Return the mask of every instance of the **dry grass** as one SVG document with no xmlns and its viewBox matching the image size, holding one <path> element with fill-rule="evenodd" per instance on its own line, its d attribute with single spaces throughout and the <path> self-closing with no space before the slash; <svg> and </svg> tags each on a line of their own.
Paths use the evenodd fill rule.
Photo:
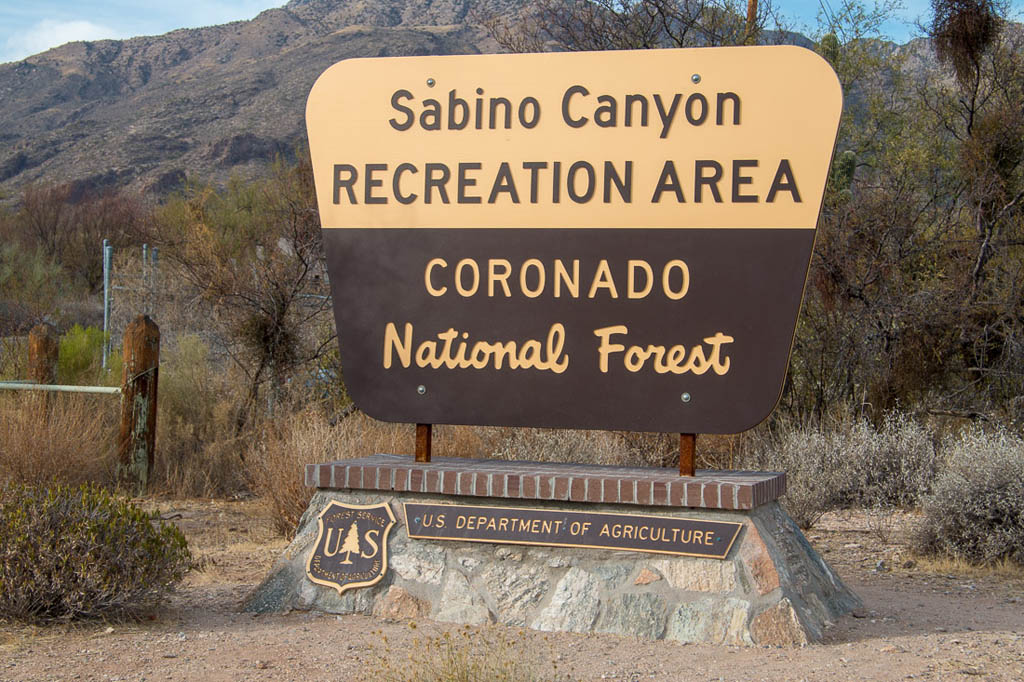
<svg viewBox="0 0 1024 682">
<path fill-rule="evenodd" d="M 379 662 L 371 667 L 370 679 L 382 682 L 530 682 L 570 680 L 572 671 L 567 674 L 558 670 L 553 649 L 549 646 L 546 651 L 538 651 L 536 645 L 527 642 L 522 631 L 514 634 L 498 628 L 472 628 L 467 625 L 455 631 L 446 631 L 441 634 L 415 638 L 411 646 L 394 651 L 386 635 L 379 633 L 385 649 L 379 653 Z M 409 627 L 416 629 L 414 621 Z"/>
<path fill-rule="evenodd" d="M 87 481 L 109 486 L 114 483 L 116 470 L 116 438 L 118 406 L 117 399 L 110 396 L 69 395 L 5 391 L 0 397 L 0 483 L 13 482 L 31 485 L 47 485 L 55 482 L 76 486 Z"/>
<path fill-rule="evenodd" d="M 1009 581 L 1016 581 L 1022 584 L 1020 588 L 1024 589 L 1024 566 L 1007 558 L 1000 559 L 990 563 L 984 564 L 969 561 L 962 558 L 943 555 L 924 555 L 914 553 L 919 570 L 926 573 L 952 575 L 967 578 L 975 578 L 996 577 Z"/>
<path fill-rule="evenodd" d="M 304 468 L 306 464 L 319 463 L 365 456 L 377 453 L 410 454 L 414 449 L 414 434 L 408 426 L 378 422 L 358 413 L 333 423 L 319 410 L 309 410 L 264 424 L 261 438 L 250 443 L 246 453 L 246 463 L 254 491 L 268 500 L 273 511 L 275 527 L 285 535 L 293 532 L 313 493 L 304 483 Z"/>
<path fill-rule="evenodd" d="M 238 429 L 236 417 L 240 379 L 229 372 L 217 372 L 212 369 L 208 346 L 196 336 L 184 335 L 162 353 L 158 395 L 158 415 L 155 471 L 151 479 L 156 490 L 181 497 L 206 497 L 231 495 L 245 489 L 246 483 L 242 457 L 254 433 Z"/>
</svg>

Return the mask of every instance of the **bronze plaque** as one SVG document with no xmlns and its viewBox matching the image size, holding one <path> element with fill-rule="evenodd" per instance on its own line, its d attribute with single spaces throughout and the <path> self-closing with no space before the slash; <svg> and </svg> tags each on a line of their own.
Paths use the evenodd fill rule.
<svg viewBox="0 0 1024 682">
<path fill-rule="evenodd" d="M 358 406 L 374 417 L 390 421 L 639 430 L 694 433 L 737 432 L 754 426 L 772 411 L 782 390 L 842 104 L 839 81 L 824 59 L 803 48 L 783 46 L 612 52 L 357 59 L 332 65 L 317 81 L 307 103 L 307 124 L 346 384 Z"/>
<path fill-rule="evenodd" d="M 307 576 L 315 583 L 335 588 L 340 595 L 349 589 L 374 585 L 382 579 L 388 567 L 387 542 L 389 533 L 396 521 L 388 503 L 363 506 L 345 504 L 332 500 L 318 517 L 318 533 L 313 550 L 307 563 Z"/>
<path fill-rule="evenodd" d="M 722 559 L 726 557 L 742 527 L 741 523 L 687 519 L 653 515 L 583 512 L 551 509 L 414 503 L 403 503 L 409 538 L 529 545 L 622 550 Z"/>
</svg>

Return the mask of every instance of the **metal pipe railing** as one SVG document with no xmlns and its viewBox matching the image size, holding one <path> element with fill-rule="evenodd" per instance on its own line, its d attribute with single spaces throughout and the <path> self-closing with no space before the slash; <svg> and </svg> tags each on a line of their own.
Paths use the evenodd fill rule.
<svg viewBox="0 0 1024 682">
<path fill-rule="evenodd" d="M 20 381 L 11 381 L 7 382 L 0 382 L 0 390 L 36 390 L 54 392 L 79 393 L 114 394 L 121 394 L 122 390 L 120 387 L 86 386 L 41 384 L 27 383 Z"/>
</svg>

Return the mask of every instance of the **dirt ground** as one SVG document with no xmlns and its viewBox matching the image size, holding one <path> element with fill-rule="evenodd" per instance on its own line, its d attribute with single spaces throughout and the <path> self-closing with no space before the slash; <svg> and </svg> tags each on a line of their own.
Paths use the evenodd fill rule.
<svg viewBox="0 0 1024 682">
<path fill-rule="evenodd" d="M 842 619 L 828 631 L 823 643 L 799 648 L 726 647 L 643 641 L 610 635 L 551 634 L 497 626 L 473 628 L 429 622 L 387 622 L 364 616 L 339 616 L 305 612 L 257 616 L 238 612 L 241 599 L 261 578 L 288 542 L 274 533 L 259 500 L 233 502 L 160 500 L 156 504 L 162 514 L 179 524 L 204 567 L 191 575 L 165 606 L 142 621 L 44 629 L 0 625 L 0 680 L 364 680 L 383 675 L 399 680 L 409 676 L 409 669 L 437 661 L 437 642 L 467 637 L 492 657 L 512 664 L 530 660 L 542 680 L 558 674 L 581 680 L 957 680 L 961 679 L 1024 680 L 1024 570 L 983 571 L 911 558 L 901 542 L 914 518 L 905 515 L 885 524 L 862 513 L 831 514 L 807 534 L 809 539 L 864 601 L 865 609 Z"/>
</svg>

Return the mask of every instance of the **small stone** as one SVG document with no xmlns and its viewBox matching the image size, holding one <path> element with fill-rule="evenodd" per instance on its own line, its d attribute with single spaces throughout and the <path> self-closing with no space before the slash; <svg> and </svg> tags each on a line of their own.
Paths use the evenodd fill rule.
<svg viewBox="0 0 1024 682">
<path fill-rule="evenodd" d="M 628 593 L 619 595 L 608 601 L 605 613 L 596 631 L 652 639 L 660 639 L 665 632 L 666 600 L 656 593 L 645 593 L 635 594 Z"/>
<path fill-rule="evenodd" d="M 659 572 L 672 588 L 686 591 L 724 593 L 733 591 L 736 587 L 736 567 L 734 562 L 711 559 L 704 559 L 688 557 L 680 557 L 652 562 L 651 567 Z"/>
<path fill-rule="evenodd" d="M 430 609 L 430 604 L 423 600 L 417 598 L 400 586 L 391 586 L 386 593 L 376 604 L 374 608 L 374 615 L 385 619 L 402 620 L 409 620 L 422 617 L 428 614 Z"/>
<path fill-rule="evenodd" d="M 600 583 L 594 575 L 577 567 L 569 569 L 555 587 L 549 602 L 530 627 L 537 630 L 552 631 L 591 632 L 598 615 L 600 605 L 599 601 Z"/>
<path fill-rule="evenodd" d="M 394 547 L 389 560 L 390 566 L 399 576 L 408 581 L 437 585 L 441 585 L 444 569 L 445 557 L 443 549 L 423 543 L 409 542 L 402 547 Z"/>
<path fill-rule="evenodd" d="M 901 565 L 905 569 L 911 569 L 915 568 L 917 564 L 914 560 L 907 560 Z"/>
<path fill-rule="evenodd" d="M 550 584 L 539 567 L 532 567 L 528 565 L 518 566 L 501 563 L 492 563 L 483 568 L 477 583 L 485 586 L 496 616 L 499 621 L 507 625 L 526 625 L 530 616 L 537 605 L 547 593 Z"/>
<path fill-rule="evenodd" d="M 446 580 L 440 597 L 437 602 L 440 606 L 434 618 L 439 621 L 473 625 L 479 625 L 490 622 L 491 618 L 490 613 L 483 599 L 470 585 L 466 577 L 456 571 L 450 571 Z"/>
<path fill-rule="evenodd" d="M 783 598 L 775 607 L 767 609 L 754 618 L 750 627 L 751 636 L 755 643 L 765 645 L 784 646 L 803 645 L 809 642 L 806 632 L 788 598 Z"/>
<path fill-rule="evenodd" d="M 634 582 L 635 585 L 646 585 L 661 580 L 662 578 L 659 574 L 646 568 L 643 568 L 636 578 Z"/>
<path fill-rule="evenodd" d="M 706 598 L 699 601 L 682 604 L 669 618 L 665 638 L 683 642 L 723 644 L 732 645 L 752 644 L 747 624 L 750 607 L 749 602 L 733 598 Z"/>
<path fill-rule="evenodd" d="M 495 555 L 498 558 L 503 560 L 520 561 L 522 560 L 522 553 L 507 547 L 501 547 L 496 550 Z"/>
</svg>

